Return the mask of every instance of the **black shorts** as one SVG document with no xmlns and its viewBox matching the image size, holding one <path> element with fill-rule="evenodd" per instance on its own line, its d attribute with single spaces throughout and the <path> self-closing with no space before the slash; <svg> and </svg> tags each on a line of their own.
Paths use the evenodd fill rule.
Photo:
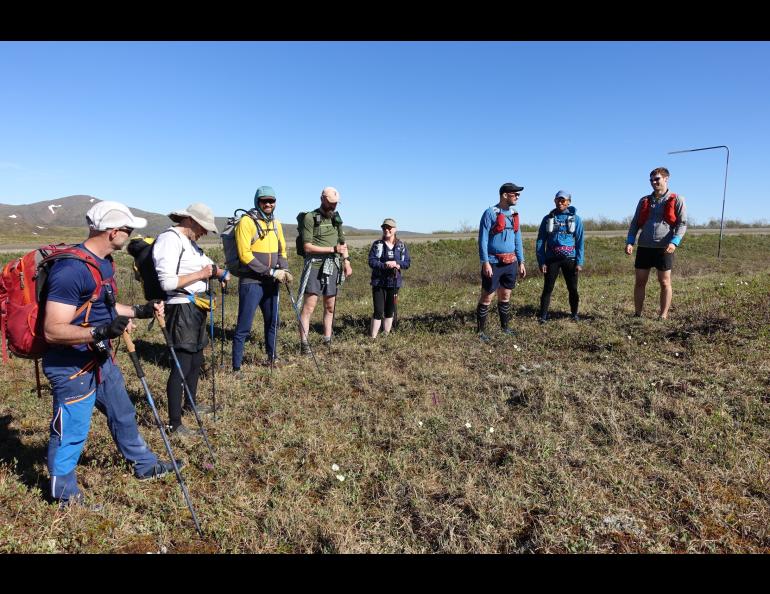
<svg viewBox="0 0 770 594">
<path fill-rule="evenodd" d="M 667 271 L 672 269 L 673 261 L 673 253 L 666 253 L 664 248 L 656 248 L 638 247 L 636 255 L 635 264 L 635 269 L 644 269 L 648 270 L 653 267 L 660 271 Z"/>
<path fill-rule="evenodd" d="M 487 293 L 492 293 L 500 287 L 507 289 L 513 289 L 516 284 L 518 273 L 518 262 L 514 262 L 508 265 L 499 263 L 491 264 L 493 275 L 491 278 L 485 277 L 482 270 L 481 274 L 482 290 Z"/>
</svg>

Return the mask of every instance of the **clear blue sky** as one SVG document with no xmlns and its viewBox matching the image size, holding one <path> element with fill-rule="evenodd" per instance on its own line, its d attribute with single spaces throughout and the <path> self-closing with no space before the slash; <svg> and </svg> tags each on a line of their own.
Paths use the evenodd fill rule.
<svg viewBox="0 0 770 594">
<path fill-rule="evenodd" d="M 211 205 L 217 215 L 229 215 L 236 207 L 251 207 L 257 186 L 273 185 L 278 196 L 278 217 L 293 224 L 296 212 L 316 207 L 321 188 L 331 184 L 341 191 L 340 211 L 346 224 L 376 229 L 385 216 L 397 219 L 400 229 L 425 232 L 477 224 L 483 209 L 497 201 L 498 187 L 507 180 L 525 186 L 519 205 L 523 222 L 540 222 L 558 189 L 569 190 L 581 216 L 621 219 L 631 214 L 638 198 L 649 191 L 648 172 L 658 165 L 671 169 L 671 189 L 686 196 L 691 219 L 701 223 L 720 216 L 725 164 L 724 150 L 667 156 L 667 151 L 725 144 L 731 149 L 725 217 L 747 221 L 770 218 L 763 202 L 770 163 L 770 42 L 515 42 L 0 42 L 0 203 L 21 204 L 84 193 L 156 212 L 167 212 L 198 200 Z"/>
</svg>

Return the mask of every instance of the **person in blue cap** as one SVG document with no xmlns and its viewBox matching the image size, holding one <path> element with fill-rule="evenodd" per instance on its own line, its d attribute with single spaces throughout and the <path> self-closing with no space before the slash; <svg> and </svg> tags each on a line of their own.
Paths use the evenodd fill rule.
<svg viewBox="0 0 770 594">
<path fill-rule="evenodd" d="M 267 355 L 265 364 L 272 367 L 280 363 L 276 350 L 276 341 L 279 322 L 279 283 L 290 283 L 293 279 L 288 267 L 285 239 L 281 223 L 274 215 L 276 207 L 276 194 L 271 186 L 261 186 L 256 191 L 254 201 L 255 208 L 252 215 L 242 217 L 235 228 L 235 241 L 240 262 L 239 275 L 239 296 L 238 317 L 232 345 L 232 367 L 235 372 L 240 371 L 243 359 L 244 343 L 250 332 L 257 306 L 261 309 L 263 315 L 265 348 Z"/>
<path fill-rule="evenodd" d="M 584 245 L 582 220 L 576 213 L 575 207 L 571 205 L 571 194 L 564 191 L 558 191 L 554 199 L 555 207 L 541 222 L 536 243 L 536 253 L 539 267 L 544 276 L 544 285 L 540 300 L 540 309 L 538 321 L 542 324 L 547 321 L 551 296 L 559 271 L 563 274 L 569 294 L 569 300 L 572 320 L 578 321 L 579 294 L 578 289 L 578 276 L 584 265 Z"/>
</svg>

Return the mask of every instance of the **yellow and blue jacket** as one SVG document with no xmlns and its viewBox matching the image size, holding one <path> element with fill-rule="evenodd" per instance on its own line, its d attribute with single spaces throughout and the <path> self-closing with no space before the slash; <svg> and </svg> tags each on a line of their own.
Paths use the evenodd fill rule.
<svg viewBox="0 0 770 594">
<path fill-rule="evenodd" d="M 241 268 L 240 282 L 260 282 L 270 275 L 270 271 L 275 268 L 288 269 L 288 263 L 286 251 L 286 244 L 281 223 L 275 218 L 269 221 L 259 218 L 255 219 L 251 216 L 243 216 L 236 226 L 234 235 Z"/>
</svg>

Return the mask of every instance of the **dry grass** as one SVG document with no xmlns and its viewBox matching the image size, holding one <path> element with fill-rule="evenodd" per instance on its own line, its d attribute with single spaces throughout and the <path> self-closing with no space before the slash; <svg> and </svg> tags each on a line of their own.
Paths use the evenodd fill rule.
<svg viewBox="0 0 770 594">
<path fill-rule="evenodd" d="M 295 319 L 284 291 L 279 352 L 290 364 L 273 372 L 261 367 L 261 317 L 247 349 L 248 382 L 235 383 L 223 368 L 216 373 L 219 420 L 206 422 L 219 461 L 211 471 L 203 444 L 173 446 L 190 463 L 183 471 L 206 535 L 197 537 L 174 476 L 149 484 L 136 481 L 114 447 L 102 417 L 97 412 L 78 473 L 87 496 L 106 505 L 100 514 L 77 509 L 62 513 L 46 501 L 45 451 L 51 400 L 36 398 L 30 362 L 15 360 L 0 372 L 0 552 L 769 552 L 770 482 L 770 265 L 760 256 L 770 249 L 770 236 L 726 237 L 721 264 L 715 260 L 716 236 L 689 237 L 677 257 L 671 321 L 653 320 L 658 286 L 648 287 L 648 318 L 631 319 L 632 262 L 622 254 L 622 239 L 589 239 L 587 269 L 581 280 L 583 322 L 575 325 L 557 313 L 567 311 L 566 288 L 558 283 L 552 303 L 553 321 L 541 328 L 533 318 L 543 281 L 536 273 L 514 292 L 517 338 L 504 337 L 495 330 L 496 313 L 489 318 L 494 342 L 485 346 L 475 337 L 473 312 L 479 289 L 474 241 L 447 241 L 413 246 L 413 264 L 401 294 L 399 331 L 373 342 L 364 337 L 371 306 L 364 248 L 354 252 L 355 276 L 344 286 L 337 312 L 335 341 L 329 351 L 314 343 L 323 374 L 298 354 Z M 136 340 L 152 391 L 165 419 L 165 368 L 161 334 L 142 325 Z M 119 357 L 131 395 L 136 399 L 141 432 L 158 453 L 164 448 L 130 364 L 122 348 Z M 227 300 L 228 340 L 235 318 L 235 296 Z M 210 372 L 198 391 L 201 401 L 210 402 Z M 122 286 L 131 288 L 122 256 Z"/>
</svg>

